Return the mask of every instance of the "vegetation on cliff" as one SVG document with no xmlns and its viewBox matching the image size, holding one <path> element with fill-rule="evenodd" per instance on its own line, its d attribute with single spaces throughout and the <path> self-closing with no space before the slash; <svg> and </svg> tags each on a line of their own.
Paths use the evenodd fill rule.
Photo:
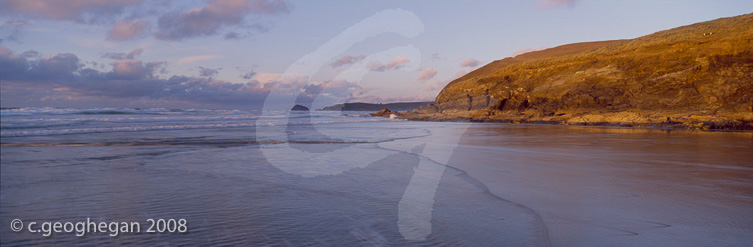
<svg viewBox="0 0 753 247">
<path fill-rule="evenodd" d="M 511 122 L 540 122 L 569 124 L 656 125 L 695 128 L 753 129 L 753 13 L 740 16 L 709 21 L 663 31 L 634 39 L 570 44 L 495 61 L 449 83 L 440 93 L 433 104 L 411 112 L 403 113 L 401 117 L 410 119 L 494 121 Z"/>
</svg>

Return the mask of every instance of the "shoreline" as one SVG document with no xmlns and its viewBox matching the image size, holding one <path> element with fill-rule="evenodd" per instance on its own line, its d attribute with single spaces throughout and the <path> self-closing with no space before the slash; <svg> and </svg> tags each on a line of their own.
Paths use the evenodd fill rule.
<svg viewBox="0 0 753 247">
<path fill-rule="evenodd" d="M 577 126 L 590 127 L 634 128 L 643 129 L 668 130 L 691 130 L 713 132 L 753 132 L 753 121 L 746 121 L 734 120 L 726 118 L 720 118 L 713 121 L 682 121 L 686 119 L 679 118 L 663 117 L 669 119 L 664 121 L 648 122 L 630 122 L 608 121 L 570 121 L 574 118 L 565 119 L 547 120 L 542 119 L 534 120 L 503 118 L 499 118 L 495 119 L 488 116 L 479 117 L 465 116 L 453 116 L 434 114 L 423 114 L 412 111 L 405 112 L 389 112 L 385 115 L 382 111 L 370 115 L 377 117 L 389 117 L 389 114 L 396 114 L 397 118 L 412 121 L 441 122 L 465 122 L 488 123 L 526 124 L 541 125 Z M 591 117 L 596 116 L 604 118 L 607 116 L 601 115 L 586 115 Z M 715 118 L 711 116 L 703 116 L 703 118 Z"/>
</svg>

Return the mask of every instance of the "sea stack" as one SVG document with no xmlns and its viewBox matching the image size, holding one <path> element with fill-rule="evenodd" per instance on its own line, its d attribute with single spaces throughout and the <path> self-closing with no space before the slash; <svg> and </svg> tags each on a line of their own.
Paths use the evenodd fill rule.
<svg viewBox="0 0 753 247">
<path fill-rule="evenodd" d="M 306 107 L 301 105 L 296 104 L 291 110 L 292 111 L 309 111 L 309 108 Z"/>
</svg>

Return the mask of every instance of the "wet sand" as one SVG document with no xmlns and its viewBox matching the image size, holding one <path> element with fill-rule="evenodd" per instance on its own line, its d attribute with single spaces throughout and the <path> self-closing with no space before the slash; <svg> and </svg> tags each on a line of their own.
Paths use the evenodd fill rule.
<svg viewBox="0 0 753 247">
<path fill-rule="evenodd" d="M 753 133 L 731 133 L 688 131 L 668 131 L 624 128 L 573 127 L 540 125 L 476 124 L 467 130 L 454 153 L 450 163 L 486 185 L 492 193 L 535 210 L 541 215 L 547 227 L 552 246 L 748 246 L 753 239 Z"/>
<path fill-rule="evenodd" d="M 265 127 L 123 132 L 2 138 L 2 145 L 0 231 L 2 245 L 62 245 L 66 244 L 177 245 L 187 244 L 357 246 L 747 246 L 753 239 L 753 133 L 733 133 L 536 125 L 391 121 L 288 126 L 287 131 L 289 150 Z M 187 218 L 191 232 L 184 234 L 123 234 L 117 238 L 95 233 L 82 238 L 69 233 L 58 233 L 51 237 L 7 230 L 7 222 L 12 219 L 78 221 L 88 218 L 97 221 L 143 221 L 148 218 Z M 424 214 L 429 228 L 414 227 L 403 217 Z M 353 155 L 329 157 L 338 150 L 347 150 Z"/>
</svg>

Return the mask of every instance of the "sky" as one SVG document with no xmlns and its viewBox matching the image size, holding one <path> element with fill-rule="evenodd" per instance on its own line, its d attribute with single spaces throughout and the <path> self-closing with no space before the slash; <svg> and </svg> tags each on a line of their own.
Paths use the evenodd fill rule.
<svg viewBox="0 0 753 247">
<path fill-rule="evenodd" d="M 749 13 L 753 10 L 753 1 L 718 0 L 714 1 L 627 0 L 429 1 L 302 1 L 276 0 L 68 0 L 0 0 L 0 106 L 5 107 L 143 107 L 225 109 L 290 108 L 294 102 L 317 108 L 341 102 L 385 103 L 403 101 L 432 101 L 446 84 L 458 77 L 490 62 L 523 53 L 578 42 L 635 38 L 658 31 L 699 22 Z"/>
</svg>

